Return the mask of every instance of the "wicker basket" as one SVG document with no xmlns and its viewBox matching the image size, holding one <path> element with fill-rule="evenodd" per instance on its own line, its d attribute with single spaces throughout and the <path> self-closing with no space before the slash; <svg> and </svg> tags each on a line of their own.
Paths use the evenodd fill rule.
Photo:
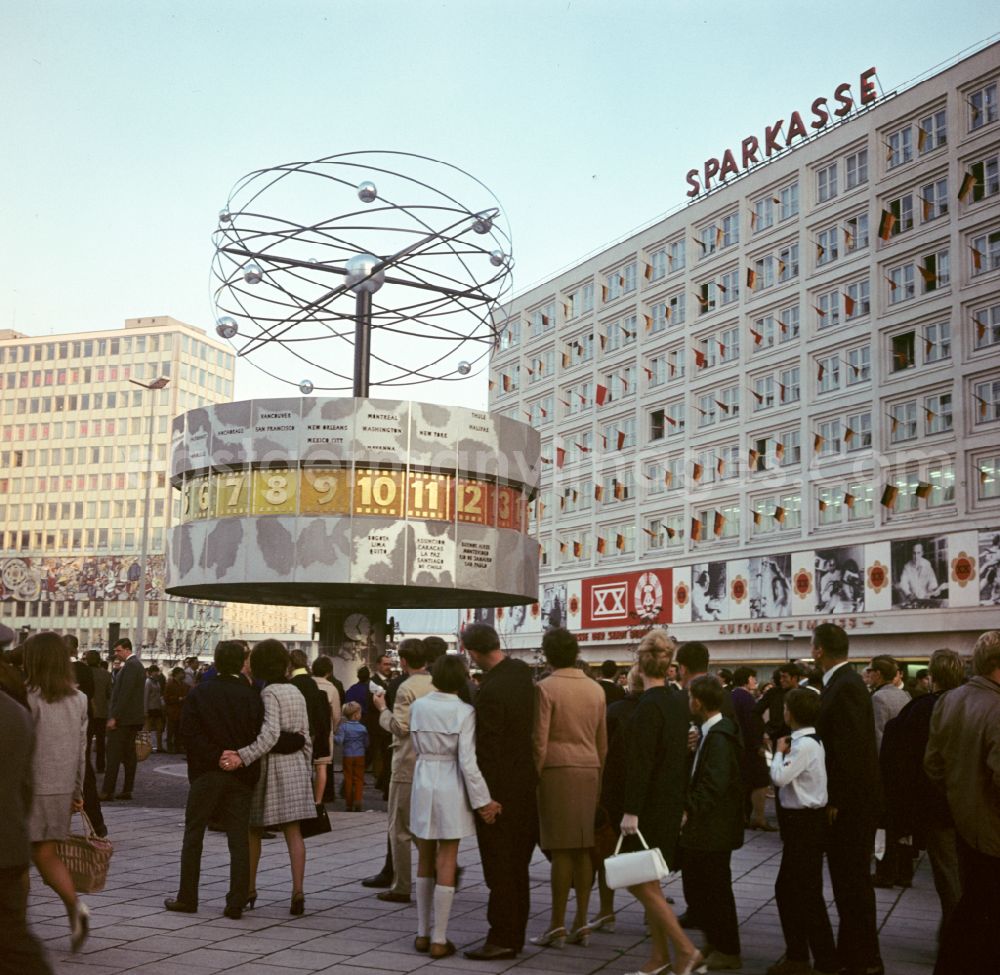
<svg viewBox="0 0 1000 975">
<path fill-rule="evenodd" d="M 85 833 L 81 834 L 72 832 L 64 839 L 57 842 L 57 853 L 71 874 L 75 890 L 80 893 L 96 893 L 102 891 L 105 887 L 113 846 L 112 841 L 97 836 L 87 815 L 81 811 Z"/>
<path fill-rule="evenodd" d="M 137 734 L 135 740 L 136 757 L 139 762 L 143 762 L 149 757 L 152 752 L 152 736 L 147 732 L 144 731 Z"/>
</svg>

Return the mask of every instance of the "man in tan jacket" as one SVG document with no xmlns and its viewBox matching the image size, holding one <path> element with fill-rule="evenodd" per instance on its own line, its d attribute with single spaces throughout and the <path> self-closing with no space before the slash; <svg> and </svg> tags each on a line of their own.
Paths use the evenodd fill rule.
<svg viewBox="0 0 1000 975">
<path fill-rule="evenodd" d="M 391 889 L 377 893 L 379 900 L 397 903 L 409 903 L 411 899 L 412 877 L 412 834 L 410 830 L 410 801 L 415 762 L 415 753 L 409 732 L 410 709 L 414 701 L 432 691 L 431 677 L 427 671 L 423 646 L 420 640 L 408 639 L 401 642 L 399 652 L 402 669 L 409 675 L 399 687 L 392 709 L 387 708 L 384 692 L 378 694 L 373 687 L 373 705 L 379 712 L 379 726 L 393 736 L 392 748 L 393 752 L 388 802 L 389 814 L 389 838 L 393 867 L 393 883 Z"/>
</svg>

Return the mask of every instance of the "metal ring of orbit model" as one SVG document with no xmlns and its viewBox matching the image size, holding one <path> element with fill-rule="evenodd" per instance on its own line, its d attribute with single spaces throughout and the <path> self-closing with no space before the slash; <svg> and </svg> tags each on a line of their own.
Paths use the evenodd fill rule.
<svg viewBox="0 0 1000 975">
<path fill-rule="evenodd" d="M 235 183 L 215 230 L 212 278 L 217 333 L 260 371 L 303 392 L 351 390 L 358 294 L 368 292 L 370 302 L 372 386 L 396 388 L 438 380 L 459 380 L 482 368 L 499 335 L 494 312 L 512 293 L 511 235 L 495 196 L 483 183 L 454 165 L 411 153 L 378 150 L 344 153 L 306 162 L 289 163 L 251 172 Z M 447 189 L 434 188 L 430 180 L 447 185 Z"/>
</svg>

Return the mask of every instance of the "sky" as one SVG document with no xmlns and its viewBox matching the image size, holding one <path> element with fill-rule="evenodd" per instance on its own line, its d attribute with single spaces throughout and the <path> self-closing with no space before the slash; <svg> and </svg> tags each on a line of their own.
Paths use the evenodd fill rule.
<svg viewBox="0 0 1000 975">
<path fill-rule="evenodd" d="M 883 0 L 717 2 L 536 0 L 360 3 L 337 0 L 98 0 L 7 0 L 0 44 L 3 138 L 0 165 L 0 326 L 35 335 L 120 327 L 125 318 L 165 314 L 211 331 L 216 320 L 208 281 L 217 216 L 238 178 L 257 168 L 358 150 L 387 149 L 419 153 L 455 164 L 483 181 L 498 196 L 512 230 L 517 292 L 686 202 L 685 172 L 796 109 L 805 112 L 813 100 L 875 65 L 884 92 L 893 91 L 1000 31 L 983 0 L 955 0 L 944 6 Z M 411 397 L 482 407 L 487 399 L 485 374 L 462 383 L 417 387 Z M 241 360 L 237 373 L 236 397 L 288 393 Z"/>
</svg>

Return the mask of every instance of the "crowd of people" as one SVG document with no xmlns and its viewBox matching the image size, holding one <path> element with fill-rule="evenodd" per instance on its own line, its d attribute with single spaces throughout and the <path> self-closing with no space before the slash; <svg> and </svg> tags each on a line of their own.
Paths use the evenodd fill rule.
<svg viewBox="0 0 1000 975">
<path fill-rule="evenodd" d="M 291 915 L 305 913 L 306 828 L 326 816 L 322 803 L 333 793 L 332 755 L 341 748 L 344 809 L 361 809 L 366 769 L 389 800 L 385 865 L 362 883 L 390 903 L 415 904 L 414 950 L 438 960 L 457 953 L 447 929 L 459 879 L 459 844 L 475 835 L 489 893 L 487 938 L 464 952 L 470 961 L 513 960 L 528 941 L 539 947 L 585 946 L 616 925 L 615 897 L 603 864 L 618 849 L 657 848 L 671 871 L 680 871 L 686 911 L 677 916 L 658 879 L 627 887 L 644 909 L 650 955 L 634 975 L 740 970 L 743 963 L 730 860 L 749 829 L 780 831 L 783 852 L 774 892 L 786 948 L 767 975 L 883 975 L 874 888 L 912 885 L 915 856 L 926 849 L 941 907 L 936 975 L 996 972 L 993 929 L 1000 911 L 1000 630 L 984 633 L 974 647 L 971 679 L 959 654 L 939 649 L 910 684 L 892 656 L 876 655 L 861 672 L 851 664 L 847 632 L 826 622 L 813 630 L 811 665 L 784 663 L 762 687 L 753 668 L 709 671 L 709 649 L 699 641 L 680 644 L 659 627 L 643 636 L 627 675 L 609 660 L 592 676 L 572 632 L 554 627 L 543 636 L 544 672 L 506 655 L 492 627 L 474 622 L 462 631 L 463 655 L 449 654 L 440 638 L 401 641 L 399 676 L 384 655 L 345 692 L 326 656 L 313 661 L 273 640 L 219 643 L 211 668 L 178 667 L 167 678 L 139 661 L 127 639 L 113 647 L 116 668 L 77 659 L 76 643 L 51 632 L 32 636 L 0 665 L 0 732 L 13 753 L 5 766 L 0 815 L 0 905 L 7 955 L 22 973 L 51 971 L 24 922 L 29 860 L 65 905 L 74 952 L 87 940 L 90 916 L 57 852 L 75 811 L 89 809 L 97 831 L 105 831 L 99 803 L 132 799 L 139 732 L 186 754 L 189 784 L 178 888 L 166 910 L 197 913 L 203 837 L 211 825 L 226 832 L 231 874 L 224 913 L 234 920 L 256 905 L 256 873 L 265 831 L 282 832 L 289 856 Z M 530 933 L 530 864 L 537 846 L 548 857 L 551 911 L 544 929 Z M 835 933 L 823 896 L 825 861 L 839 918 Z M 93 745 L 104 783 L 99 793 L 91 757 Z M 777 826 L 765 813 L 772 793 Z M 590 917 L 595 884 L 600 905 Z"/>
</svg>

